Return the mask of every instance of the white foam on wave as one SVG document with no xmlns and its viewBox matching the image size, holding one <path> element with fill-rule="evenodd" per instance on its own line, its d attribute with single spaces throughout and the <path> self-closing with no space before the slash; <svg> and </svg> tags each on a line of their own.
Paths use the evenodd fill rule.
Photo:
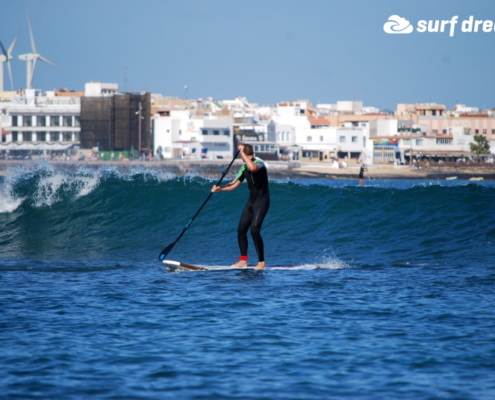
<svg viewBox="0 0 495 400">
<path fill-rule="evenodd" d="M 339 259 L 336 256 L 332 255 L 330 256 L 324 256 L 316 261 L 315 264 L 321 269 L 341 269 L 350 268 L 350 264 L 344 261 Z"/>
<path fill-rule="evenodd" d="M 25 198 L 19 198 L 14 195 L 11 185 L 6 185 L 0 189 L 0 213 L 11 213 L 17 209 L 21 205 Z"/>
<path fill-rule="evenodd" d="M 51 206 L 56 202 L 60 201 L 60 195 L 59 190 L 65 182 L 64 176 L 60 175 L 52 175 L 40 179 L 36 186 L 36 190 L 34 194 L 34 207 Z"/>
<path fill-rule="evenodd" d="M 75 196 L 76 199 L 87 195 L 91 193 L 94 189 L 98 187 L 100 180 L 97 176 L 92 176 L 94 177 L 81 177 L 77 180 L 74 183 L 78 189 L 78 190 Z"/>
<path fill-rule="evenodd" d="M 153 179 L 160 182 L 169 180 L 174 179 L 177 177 L 175 174 L 157 169 L 147 167 L 149 166 L 138 165 L 133 167 L 132 167 L 128 173 L 122 172 L 118 172 L 117 175 L 122 178 L 127 178 L 131 180 L 138 175 L 142 176 L 145 181 Z"/>
<path fill-rule="evenodd" d="M 85 175 L 69 175 L 58 173 L 54 173 L 53 175 L 42 177 L 37 184 L 36 191 L 34 195 L 34 203 L 35 207 L 50 206 L 62 199 L 62 195 L 64 192 L 72 194 L 74 200 L 88 195 L 94 191 L 98 186 L 100 182 L 99 174 Z"/>
<path fill-rule="evenodd" d="M 9 173 L 2 183 L 0 187 L 0 213 L 12 213 L 22 204 L 26 197 L 20 197 L 16 195 L 14 190 L 16 179 L 15 173 L 9 172 Z"/>
</svg>

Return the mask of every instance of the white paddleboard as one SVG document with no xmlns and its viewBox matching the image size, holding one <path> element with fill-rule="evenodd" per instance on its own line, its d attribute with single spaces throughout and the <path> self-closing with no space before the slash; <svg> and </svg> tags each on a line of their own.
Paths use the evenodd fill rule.
<svg viewBox="0 0 495 400">
<path fill-rule="evenodd" d="M 235 271 L 250 270 L 254 270 L 254 267 L 238 268 L 233 267 L 229 266 L 211 265 L 192 265 L 176 261 L 168 260 L 162 260 L 163 264 L 167 267 L 167 269 L 174 272 L 197 271 Z M 308 264 L 304 265 L 284 266 L 267 266 L 266 270 L 311 270 L 325 268 L 324 266 L 316 264 Z"/>
</svg>

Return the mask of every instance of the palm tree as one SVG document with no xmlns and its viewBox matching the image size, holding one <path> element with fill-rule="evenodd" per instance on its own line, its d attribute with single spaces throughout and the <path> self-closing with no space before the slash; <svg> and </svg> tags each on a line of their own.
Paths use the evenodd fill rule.
<svg viewBox="0 0 495 400">
<path fill-rule="evenodd" d="M 470 144 L 470 151 L 478 156 L 478 161 L 480 161 L 480 154 L 484 154 L 489 153 L 490 147 L 489 143 L 485 136 L 481 135 L 475 135 L 473 138 L 474 142 Z"/>
</svg>

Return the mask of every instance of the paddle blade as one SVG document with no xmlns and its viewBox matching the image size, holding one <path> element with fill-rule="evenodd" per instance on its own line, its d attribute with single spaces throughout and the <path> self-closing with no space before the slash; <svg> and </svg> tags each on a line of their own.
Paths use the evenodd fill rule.
<svg viewBox="0 0 495 400">
<path fill-rule="evenodd" d="M 160 261 L 164 260 L 165 258 L 170 252 L 173 248 L 175 246 L 176 242 L 174 242 L 168 246 L 160 253 L 159 258 Z"/>
</svg>

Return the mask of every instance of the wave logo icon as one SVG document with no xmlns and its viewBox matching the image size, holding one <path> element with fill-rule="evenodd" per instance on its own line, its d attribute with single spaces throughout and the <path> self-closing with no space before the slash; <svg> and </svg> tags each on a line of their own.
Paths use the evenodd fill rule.
<svg viewBox="0 0 495 400">
<path fill-rule="evenodd" d="M 408 20 L 397 15 L 393 15 L 388 18 L 388 21 L 384 24 L 383 28 L 386 33 L 391 34 L 408 34 L 413 32 L 413 27 Z"/>
</svg>

